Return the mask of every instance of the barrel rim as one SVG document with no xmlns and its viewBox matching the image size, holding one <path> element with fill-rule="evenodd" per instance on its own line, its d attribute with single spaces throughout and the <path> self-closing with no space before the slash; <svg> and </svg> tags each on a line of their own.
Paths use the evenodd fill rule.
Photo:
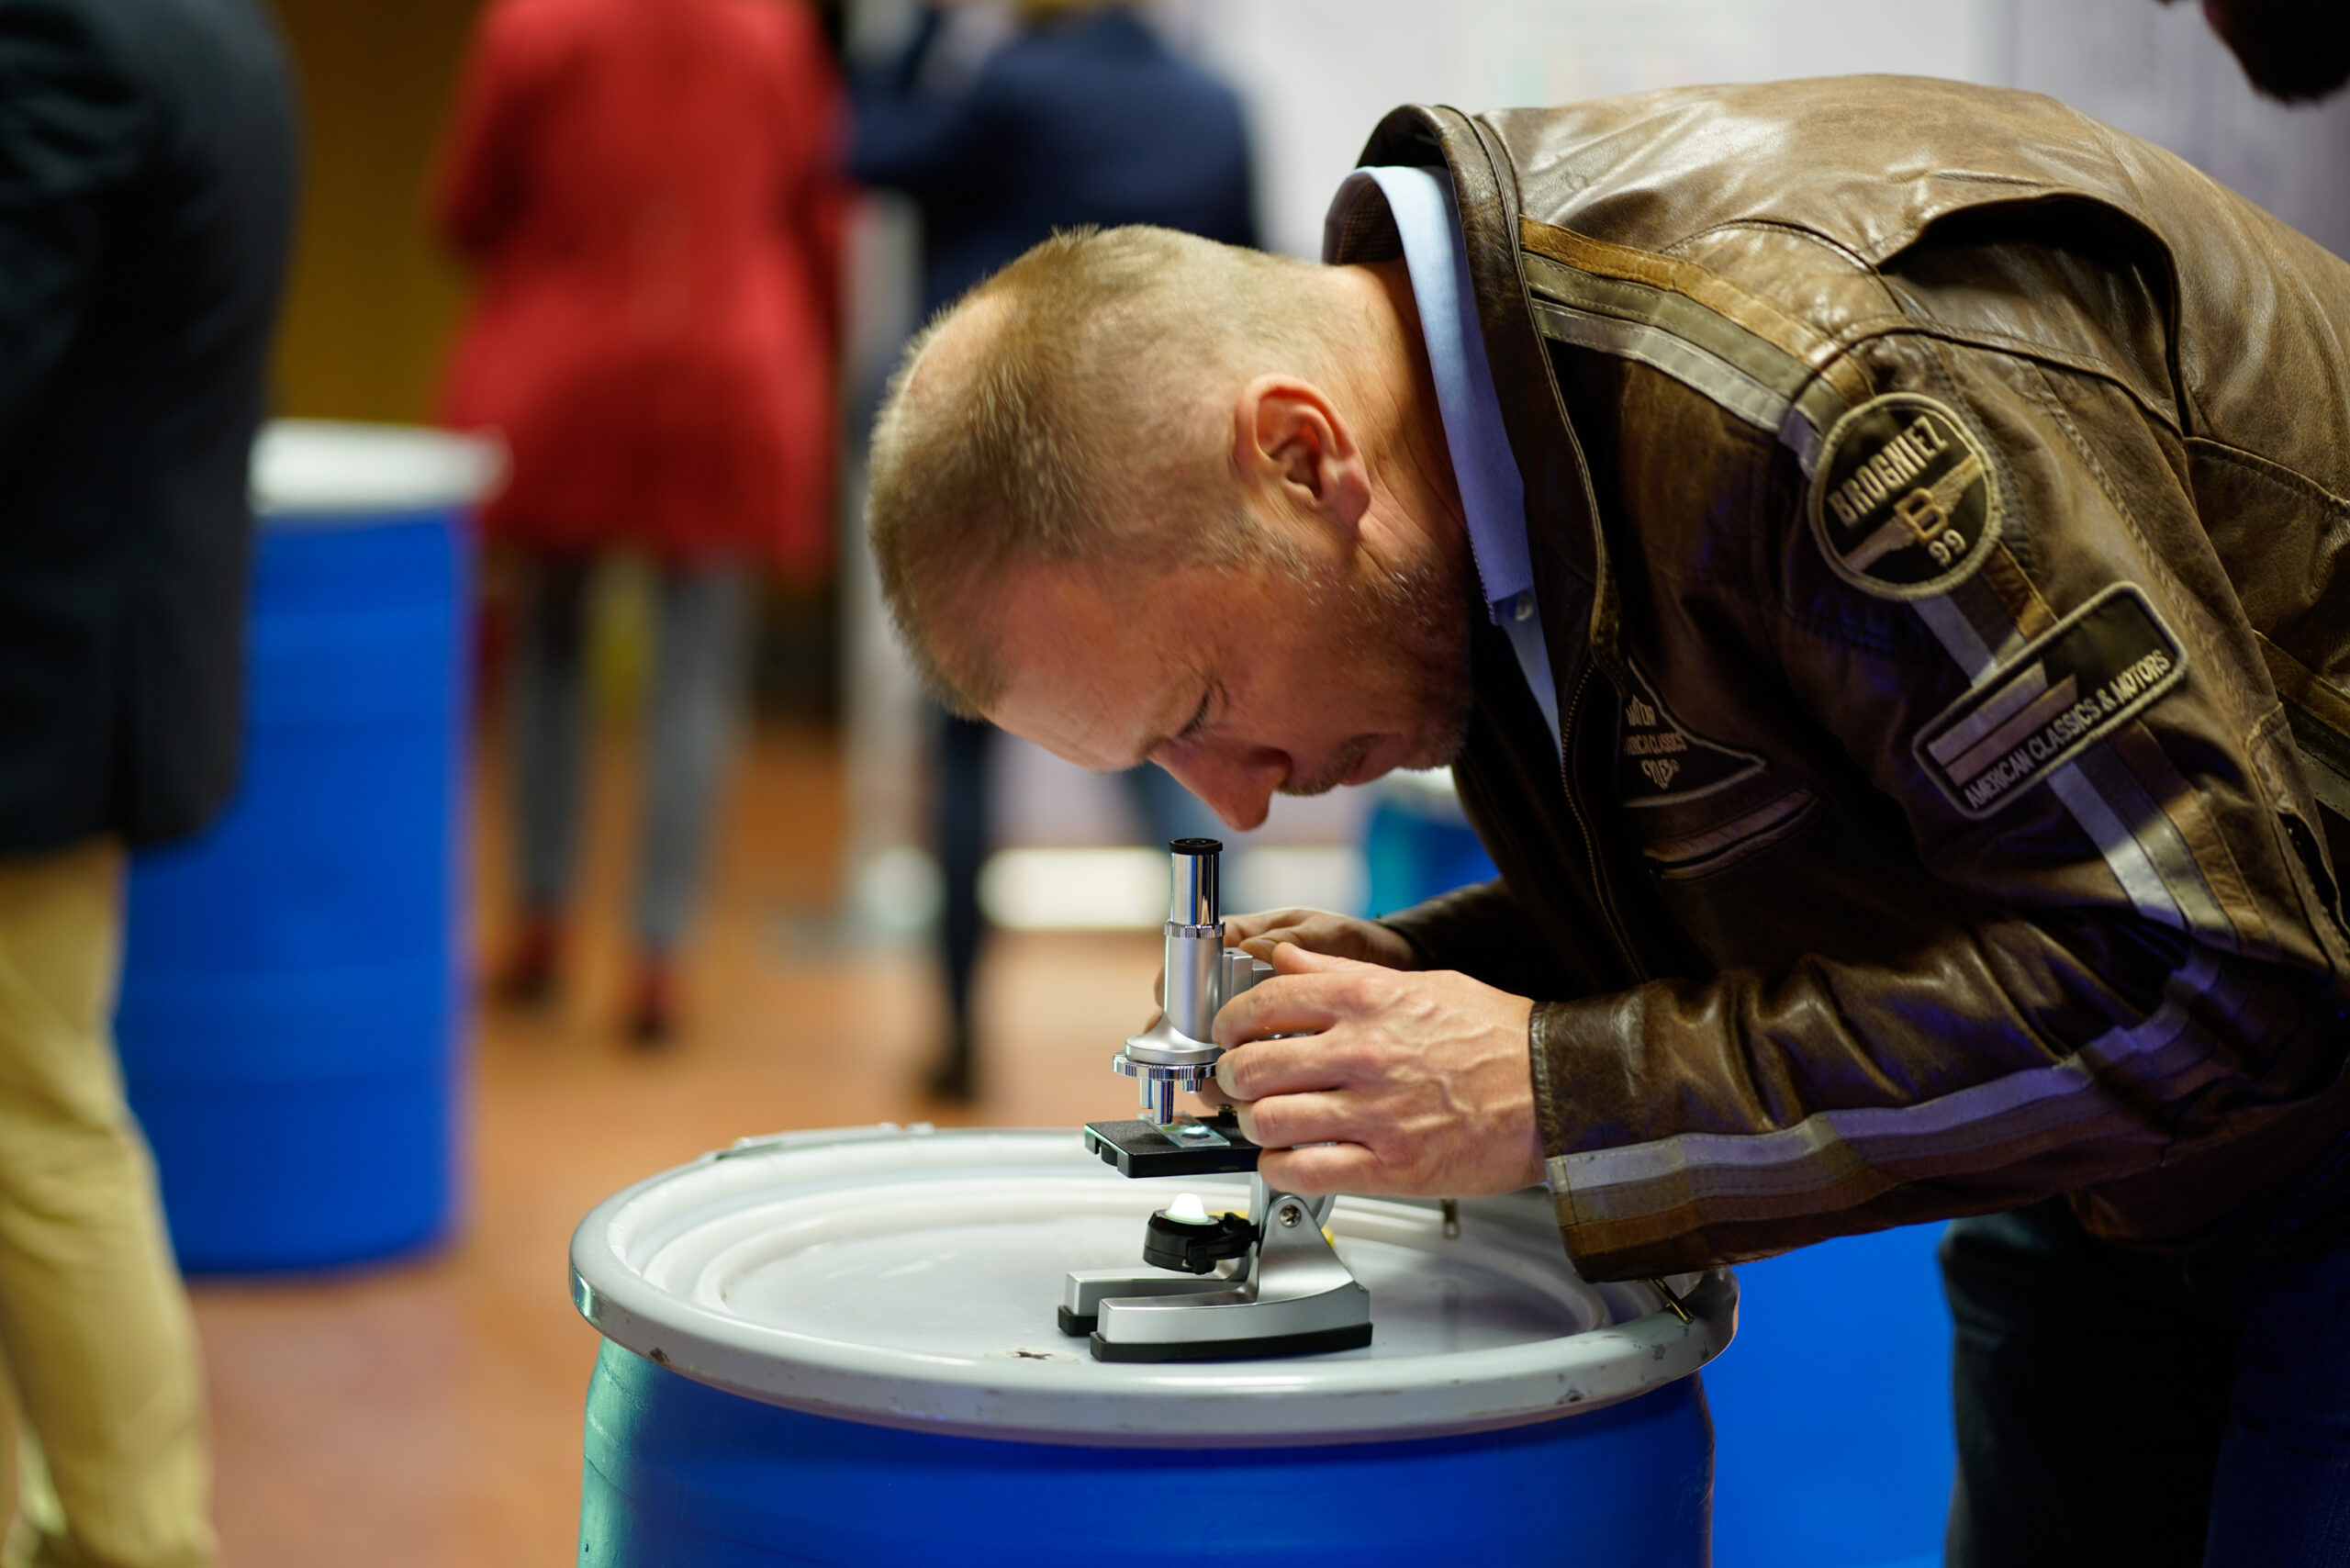
<svg viewBox="0 0 2350 1568">
<path fill-rule="evenodd" d="M 633 1208 L 666 1184 L 700 1177 L 722 1161 L 796 1159 L 847 1146 L 888 1143 L 1014 1160 L 1069 1157 L 1069 1171 L 1107 1171 L 1085 1155 L 1075 1133 L 1061 1129 L 933 1129 L 887 1125 L 752 1139 L 643 1179 L 600 1203 L 575 1231 L 570 1256 L 574 1306 L 612 1342 L 706 1384 L 763 1403 L 883 1427 L 1052 1444 L 1148 1448 L 1281 1447 L 1417 1439 L 1508 1427 L 1607 1407 L 1691 1374 L 1721 1352 L 1735 1333 L 1737 1288 L 1729 1270 L 1707 1271 L 1682 1297 L 1688 1321 L 1661 1307 L 1629 1320 L 1555 1339 L 1430 1357 L 1108 1366 L 1087 1362 L 931 1356 L 822 1339 L 699 1307 L 655 1285 L 630 1266 L 611 1239 Z M 1438 1361 L 1417 1382 L 1401 1374 Z M 1358 1207 L 1388 1201 L 1341 1200 Z"/>
</svg>

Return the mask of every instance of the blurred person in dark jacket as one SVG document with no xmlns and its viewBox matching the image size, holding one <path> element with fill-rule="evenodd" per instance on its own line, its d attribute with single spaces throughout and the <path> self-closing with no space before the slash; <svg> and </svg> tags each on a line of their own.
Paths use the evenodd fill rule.
<svg viewBox="0 0 2350 1568">
<path fill-rule="evenodd" d="M 2212 27 L 2235 55 L 2253 86 L 2264 95 L 2286 103 L 2311 102 L 2330 95 L 2350 82 L 2350 6 L 2342 0 L 2201 0 L 2201 7 Z"/>
<path fill-rule="evenodd" d="M 587 722 L 586 603 L 591 566 L 611 551 L 643 551 L 654 559 L 656 650 L 644 745 L 645 781 L 632 924 L 638 961 L 626 1027 L 640 1043 L 665 1038 L 677 1025 L 673 958 L 697 887 L 711 815 L 739 722 L 755 566 L 812 576 L 831 547 L 841 107 L 835 70 L 812 12 L 792 0 L 497 0 L 481 20 L 437 192 L 439 227 L 477 269 L 480 290 L 451 370 L 442 414 L 451 425 L 497 427 L 510 446 L 513 481 L 485 510 L 485 531 L 520 562 L 520 611 L 512 693 L 513 816 L 521 918 L 498 986 L 511 1000 L 539 1000 L 555 986 L 578 835 Z"/>
<path fill-rule="evenodd" d="M 949 6 L 928 5 L 907 48 L 887 69 L 856 82 L 853 172 L 863 184 L 901 191 L 917 202 L 923 221 L 922 313 L 927 318 L 1058 229 L 1146 223 L 1244 246 L 1258 243 L 1248 140 L 1238 99 L 1224 83 L 1176 57 L 1128 6 L 1110 0 L 1020 0 L 1017 30 L 961 82 L 948 81 Z M 988 843 L 990 724 L 940 712 L 932 828 L 946 892 L 940 939 L 950 1008 L 948 1040 L 930 1076 L 931 1090 L 947 1099 L 968 1099 L 975 1085 L 970 993 L 983 927 L 976 887 Z M 1138 807 L 1157 837 L 1212 830 L 1210 814 L 1165 772 L 1147 765 L 1127 774 Z"/>
<path fill-rule="evenodd" d="M 198 1347 L 162 1222 L 149 1151 L 124 1102 L 108 1026 L 120 950 L 121 851 L 195 831 L 221 806 L 236 781 L 241 730 L 242 635 L 251 525 L 246 476 L 291 225 L 296 179 L 296 120 L 280 39 L 257 0 L 11 0 L 0 5 L 0 1353 L 54 1494 L 25 1510 L 35 1563 L 181 1568 L 214 1561 Z"/>
</svg>

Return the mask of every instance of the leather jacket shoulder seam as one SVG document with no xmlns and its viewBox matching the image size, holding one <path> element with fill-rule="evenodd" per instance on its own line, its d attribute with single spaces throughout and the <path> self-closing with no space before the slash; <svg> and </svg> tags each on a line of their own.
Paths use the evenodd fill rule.
<svg viewBox="0 0 2350 1568">
<path fill-rule="evenodd" d="M 1815 229 L 1780 219 L 1751 216 L 1729 219 L 1696 230 L 1666 247 L 1662 253 L 1675 255 L 1710 235 L 1743 230 L 1760 230 L 1781 233 L 1809 241 L 1849 263 L 1856 274 L 1875 276 L 1876 269 L 1863 257 L 1836 239 Z"/>
<path fill-rule="evenodd" d="M 1905 334 L 1927 338 L 1962 347 L 1977 348 L 2011 356 L 2042 367 L 2052 367 L 2100 380 L 2119 390 L 2170 432 L 2186 440 L 2183 425 L 2175 411 L 2154 402 L 2108 366 L 2066 354 L 2042 344 L 1992 331 L 1963 330 L 1911 315 L 1891 314 L 1863 319 L 1851 324 L 1838 336 L 1849 349 L 1856 350 L 1865 343 Z"/>
</svg>

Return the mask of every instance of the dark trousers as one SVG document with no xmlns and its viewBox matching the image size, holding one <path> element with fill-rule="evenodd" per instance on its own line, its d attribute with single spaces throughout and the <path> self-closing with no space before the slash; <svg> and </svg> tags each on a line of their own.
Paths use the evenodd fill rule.
<svg viewBox="0 0 2350 1568">
<path fill-rule="evenodd" d="M 2290 1260 L 2156 1255 L 2115 1247 L 2088 1236 L 2062 1200 L 1953 1224 L 1940 1252 L 1956 1332 L 1954 1369 L 1958 1463 L 1947 1545 L 1947 1567 L 2313 1568 L 2350 1564 L 2350 1248 Z"/>
<path fill-rule="evenodd" d="M 754 577 L 738 565 L 720 564 L 698 567 L 659 566 L 652 580 L 655 628 L 655 667 L 643 719 L 643 792 L 632 932 L 645 956 L 664 957 L 674 953 L 697 890 L 711 827 L 745 705 L 748 641 L 755 611 Z M 581 558 L 536 557 L 525 564 L 510 706 L 513 835 L 517 885 L 526 912 L 559 915 L 570 899 L 576 866 L 589 745 L 588 604 L 593 564 Z"/>
<path fill-rule="evenodd" d="M 968 1077 L 973 1069 L 972 994 L 978 958 L 987 930 L 978 893 L 980 872 L 990 849 L 990 759 L 996 730 L 991 724 L 937 711 L 936 778 L 932 814 L 933 840 L 942 876 L 944 900 L 938 944 L 948 994 L 949 1035 L 940 1069 L 942 1077 Z M 1175 779 L 1155 765 L 1146 764 L 1120 774 L 1147 834 L 1158 843 L 1182 836 L 1216 836 L 1221 831 L 1213 813 Z"/>
</svg>

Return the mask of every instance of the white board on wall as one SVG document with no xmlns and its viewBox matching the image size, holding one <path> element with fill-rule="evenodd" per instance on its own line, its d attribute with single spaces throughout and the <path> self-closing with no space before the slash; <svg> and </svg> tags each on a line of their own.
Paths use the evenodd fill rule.
<svg viewBox="0 0 2350 1568">
<path fill-rule="evenodd" d="M 1318 251 L 1323 209 L 1369 133 L 1386 111 L 1404 102 L 1439 102 L 1473 109 L 1556 103 L 1678 84 L 1890 71 L 1984 81 L 1999 79 L 2012 49 L 2013 0 L 1168 0 L 1166 18 L 1185 44 L 1242 92 L 1257 142 L 1260 205 L 1270 246 L 1309 257 Z"/>
<path fill-rule="evenodd" d="M 1559 103 L 1664 86 L 1875 72 L 1916 73 L 2024 87 L 2052 95 L 2128 132 L 2160 143 L 2339 252 L 2350 254 L 2350 92 L 2318 106 L 2286 107 L 2254 94 L 2195 5 L 2135 0 L 1159 0 L 1155 9 L 1185 48 L 1232 81 L 1247 101 L 1257 138 L 1261 204 L 1269 245 L 1301 255 L 1315 254 L 1326 202 L 1380 116 L 1403 102 L 1442 102 L 1471 109 Z"/>
</svg>

